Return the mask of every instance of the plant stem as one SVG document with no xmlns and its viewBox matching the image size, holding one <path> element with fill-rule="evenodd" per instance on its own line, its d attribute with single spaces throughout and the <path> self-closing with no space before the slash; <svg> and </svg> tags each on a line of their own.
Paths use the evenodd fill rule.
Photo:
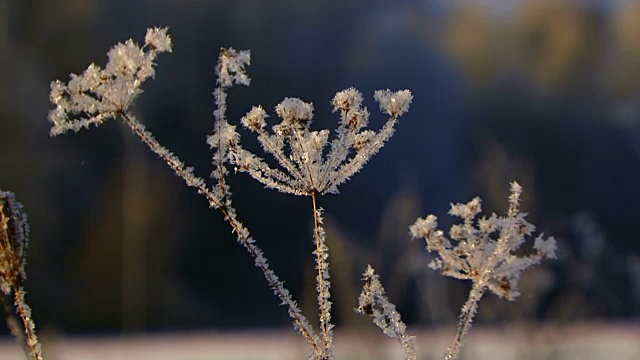
<svg viewBox="0 0 640 360">
<path fill-rule="evenodd" d="M 329 265 L 327 261 L 329 254 L 325 241 L 324 229 L 322 227 L 321 209 L 317 207 L 317 192 L 313 191 L 310 195 L 312 197 L 314 218 L 314 234 L 316 249 L 314 253 L 316 256 L 316 265 L 317 273 L 316 282 L 318 295 L 317 299 L 320 313 L 319 318 L 322 335 L 324 359 L 333 359 L 332 332 L 332 325 L 330 321 L 331 318 L 330 285 Z"/>
<path fill-rule="evenodd" d="M 464 337 L 468 332 L 471 327 L 473 319 L 477 311 L 479 302 L 486 288 L 485 288 L 484 283 L 481 284 L 480 281 L 474 282 L 468 298 L 463 307 L 459 319 L 457 332 L 451 344 L 448 348 L 444 358 L 446 360 L 453 360 L 458 358 L 463 342 Z"/>
<path fill-rule="evenodd" d="M 15 304 L 17 308 L 17 311 L 21 318 L 25 329 L 26 338 L 26 342 L 31 351 L 30 354 L 34 360 L 43 360 L 40 344 L 35 333 L 35 324 L 31 317 L 31 311 L 24 299 L 25 294 L 21 287 L 14 281 L 13 287 Z"/>
</svg>

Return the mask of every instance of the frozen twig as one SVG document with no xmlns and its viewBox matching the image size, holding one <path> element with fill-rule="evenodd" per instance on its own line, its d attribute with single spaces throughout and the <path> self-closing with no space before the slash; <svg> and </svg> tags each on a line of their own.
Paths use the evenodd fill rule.
<svg viewBox="0 0 640 360">
<path fill-rule="evenodd" d="M 379 280 L 379 276 L 373 272 L 374 270 L 369 264 L 363 275 L 365 282 L 361 293 L 359 297 L 359 305 L 356 311 L 361 314 L 371 316 L 375 324 L 382 329 L 384 333 L 388 336 L 396 338 L 402 346 L 407 360 L 416 360 L 416 354 L 415 348 L 413 340 L 415 337 L 406 335 L 406 327 L 395 307 L 388 299 L 386 295 L 383 287 Z"/>
<path fill-rule="evenodd" d="M 28 244 L 29 228 L 26 215 L 23 210 L 22 204 L 17 201 L 12 193 L 0 191 L 0 287 L 4 295 L 8 297 L 13 294 L 13 298 L 17 313 L 21 319 L 26 337 L 18 336 L 17 331 L 18 325 L 8 317 L 7 322 L 12 332 L 20 343 L 24 338 L 30 359 L 43 360 L 41 346 L 35 331 L 35 324 L 31 315 L 31 310 L 25 300 L 25 292 L 22 285 L 26 277 L 25 267 L 26 257 L 26 249 Z"/>
</svg>

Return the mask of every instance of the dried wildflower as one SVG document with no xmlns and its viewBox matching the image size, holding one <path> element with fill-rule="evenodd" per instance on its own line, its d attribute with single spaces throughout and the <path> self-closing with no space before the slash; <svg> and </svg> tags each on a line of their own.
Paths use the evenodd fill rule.
<svg viewBox="0 0 640 360">
<path fill-rule="evenodd" d="M 142 91 L 140 87 L 144 81 L 155 74 L 154 62 L 158 53 L 171 51 L 171 40 L 167 33 L 167 28 L 159 29 L 148 29 L 145 39 L 145 46 L 140 47 L 131 39 L 116 45 L 108 52 L 109 60 L 104 69 L 92 63 L 81 75 L 71 74 L 70 81 L 66 84 L 60 81 L 51 82 L 50 100 L 56 107 L 49 114 L 49 119 L 53 124 L 50 132 L 52 136 L 64 133 L 70 130 L 79 131 L 82 127 L 87 128 L 91 125 L 100 125 L 105 121 L 127 111 L 137 97 Z"/>
<path fill-rule="evenodd" d="M 523 271 L 547 258 L 555 258 L 556 242 L 553 237 L 545 238 L 542 233 L 535 240 L 532 254 L 525 256 L 513 255 L 535 230 L 535 226 L 524 219 L 526 214 L 519 212 L 520 198 L 522 188 L 518 183 L 512 182 L 509 200 L 509 210 L 506 217 L 499 217 L 494 213 L 488 218 L 474 219 L 481 211 L 481 198 L 475 198 L 467 204 L 452 204 L 449 214 L 461 218 L 464 223 L 451 226 L 449 236 L 455 241 L 455 245 L 445 237 L 443 232 L 437 229 L 437 218 L 433 215 L 418 219 L 409 229 L 414 238 L 424 238 L 427 243 L 427 251 L 438 253 L 438 257 L 429 264 L 432 269 L 439 270 L 444 275 L 460 279 L 473 280 L 473 286 L 467 302 L 463 307 L 457 334 L 447 353 L 447 359 L 457 358 L 464 336 L 469 329 L 477 308 L 478 302 L 487 288 L 500 297 L 514 300 L 519 296 L 518 281 Z"/>
</svg>

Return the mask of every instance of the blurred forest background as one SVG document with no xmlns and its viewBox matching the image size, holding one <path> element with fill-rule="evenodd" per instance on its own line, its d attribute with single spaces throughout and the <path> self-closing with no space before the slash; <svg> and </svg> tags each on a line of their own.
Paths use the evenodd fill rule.
<svg viewBox="0 0 640 360">
<path fill-rule="evenodd" d="M 41 332 L 100 333 L 290 326 L 288 317 L 220 214 L 183 183 L 120 123 L 111 120 L 100 128 L 51 139 L 48 134 L 49 82 L 83 70 L 92 62 L 105 64 L 107 51 L 116 43 L 131 38 L 142 43 L 146 27 L 169 26 L 175 52 L 159 57 L 156 79 L 146 83 L 135 112 L 160 141 L 205 178 L 210 170 L 210 151 L 204 140 L 212 128 L 214 69 L 220 46 L 252 50 L 251 87 L 229 91 L 229 119 L 237 121 L 254 104 L 271 109 L 286 96 L 315 103 L 315 126 L 333 128 L 339 117 L 331 113 L 330 101 L 336 92 L 352 85 L 364 92 L 374 128 L 384 121 L 371 97 L 375 88 L 410 89 L 415 97 L 410 112 L 401 119 L 396 134 L 367 167 L 341 188 L 342 195 L 321 198 L 327 217 L 336 324 L 343 327 L 372 326 L 354 313 L 362 271 L 368 262 L 378 269 L 390 296 L 410 325 L 435 326 L 454 323 L 470 285 L 444 277 L 425 267 L 430 259 L 422 242 L 410 241 L 407 228 L 419 216 L 436 213 L 448 229 L 448 204 L 482 196 L 486 212 L 506 210 L 509 181 L 518 180 L 525 188 L 523 208 L 540 230 L 559 239 L 559 259 L 527 272 L 522 281 L 522 297 L 512 304 L 489 294 L 480 306 L 479 323 L 512 322 L 639 321 L 640 312 L 640 1 L 500 1 L 402 0 L 398 1 L 204 0 L 0 0 L 0 189 L 15 192 L 26 208 L 32 230 L 28 259 L 27 297 Z M 280 195 L 240 175 L 231 177 L 238 212 L 275 269 L 313 319 L 315 303 L 311 200 Z"/>
</svg>

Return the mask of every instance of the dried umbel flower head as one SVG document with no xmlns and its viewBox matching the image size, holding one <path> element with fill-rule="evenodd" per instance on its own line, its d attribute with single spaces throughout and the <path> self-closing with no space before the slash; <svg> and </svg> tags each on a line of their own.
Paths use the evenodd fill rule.
<svg viewBox="0 0 640 360">
<path fill-rule="evenodd" d="M 354 109 L 358 109 L 362 103 L 362 96 L 359 91 L 352 87 L 345 90 L 338 92 L 333 99 L 332 103 L 334 107 L 334 111 L 340 110 L 349 112 L 347 111 Z"/>
<path fill-rule="evenodd" d="M 314 105 L 297 98 L 286 98 L 275 107 L 275 112 L 282 121 L 269 127 L 266 122 L 267 114 L 262 106 L 253 107 L 241 120 L 240 124 L 246 129 L 255 134 L 264 151 L 274 158 L 271 164 L 259 154 L 246 150 L 235 127 L 225 118 L 227 89 L 234 84 L 248 85 L 250 80 L 244 69 L 250 59 L 250 52 L 222 49 L 217 71 L 218 79 L 214 95 L 217 108 L 214 112 L 214 133 L 207 138 L 207 142 L 214 151 L 212 162 L 215 168 L 211 176 L 218 182 L 211 194 L 223 204 L 227 218 L 232 219 L 235 213 L 231 208 L 230 186 L 225 180 L 228 163 L 238 172 L 245 172 L 265 186 L 285 193 L 311 197 L 313 205 L 317 293 L 319 313 L 320 336 L 316 336 L 311 328 L 292 305 L 290 311 L 295 325 L 303 334 L 314 350 L 313 359 L 333 360 L 333 325 L 331 321 L 330 282 L 328 254 L 322 222 L 322 208 L 318 208 L 318 196 L 330 193 L 337 193 L 339 186 L 362 168 L 380 149 L 392 135 L 399 116 L 408 110 L 412 97 L 408 90 L 393 92 L 386 90 L 377 91 L 375 96 L 381 107 L 390 117 L 379 131 L 365 129 L 368 124 L 369 112 L 362 105 L 362 95 L 354 87 L 338 92 L 333 99 L 334 112 L 339 111 L 342 117 L 334 139 L 330 141 L 330 129 L 310 130 L 314 114 Z M 408 337 L 399 334 L 399 315 L 395 314 L 390 320 L 403 344 L 408 343 Z M 284 294 L 279 285 L 274 287 L 275 293 Z"/>
<path fill-rule="evenodd" d="M 455 243 L 446 238 L 443 231 L 437 229 L 437 218 L 433 215 L 418 219 L 410 228 L 411 235 L 415 238 L 425 238 L 428 251 L 438 253 L 438 257 L 429 264 L 431 268 L 438 270 L 444 275 L 460 279 L 472 280 L 473 284 L 467 302 L 463 305 L 456 335 L 445 356 L 446 360 L 457 359 L 465 336 L 469 330 L 478 307 L 478 303 L 487 288 L 500 297 L 505 297 L 510 300 L 515 300 L 519 295 L 517 284 L 522 272 L 545 258 L 555 258 L 556 242 L 553 237 L 545 238 L 542 233 L 535 239 L 532 253 L 526 256 L 518 256 L 514 254 L 535 230 L 535 226 L 524 219 L 527 214 L 519 212 L 520 198 L 523 188 L 517 183 L 513 181 L 509 198 L 509 209 L 506 217 L 500 217 L 493 213 L 489 218 L 474 219 L 482 211 L 480 198 L 475 198 L 466 204 L 452 204 L 449 214 L 461 218 L 464 222 L 452 226 L 449 233 Z"/>
<path fill-rule="evenodd" d="M 282 121 L 271 127 L 271 132 L 266 125 L 266 113 L 262 107 L 255 107 L 242 118 L 241 124 L 250 131 L 257 133 L 257 138 L 265 152 L 271 154 L 280 166 L 274 168 L 258 155 L 239 147 L 230 150 L 229 159 L 237 170 L 248 173 L 254 178 L 268 187 L 287 193 L 298 195 L 337 193 L 338 187 L 361 169 L 380 149 L 392 135 L 399 116 L 407 112 L 412 99 L 411 91 L 405 90 L 394 92 L 387 90 L 378 90 L 373 97 L 379 102 L 381 110 L 391 116 L 382 128 L 377 131 L 367 129 L 369 114 L 368 110 L 362 106 L 362 94 L 354 88 L 349 88 L 337 93 L 333 99 L 334 111 L 339 111 L 341 115 L 340 126 L 335 130 L 336 138 L 330 141 L 330 131 L 326 129 L 313 131 L 309 128 L 313 117 L 313 105 L 296 98 L 286 98 L 274 108 Z M 218 143 L 210 141 L 213 147 Z"/>
<path fill-rule="evenodd" d="M 241 120 L 242 125 L 246 128 L 252 131 L 257 132 L 261 131 L 266 125 L 266 118 L 269 116 L 261 106 L 256 106 L 258 107 L 253 107 L 251 111 L 246 114 Z"/>
<path fill-rule="evenodd" d="M 543 233 L 534 240 L 533 252 L 527 256 L 513 255 L 525 241 L 525 238 L 534 232 L 536 227 L 525 219 L 526 213 L 519 213 L 519 204 L 522 187 L 513 181 L 509 201 L 509 210 L 506 217 L 500 217 L 493 213 L 490 217 L 475 218 L 482 211 L 480 198 L 475 198 L 466 204 L 452 204 L 449 214 L 461 218 L 464 223 L 452 225 L 449 232 L 450 238 L 455 241 L 455 245 L 445 237 L 443 231 L 437 229 L 437 218 L 433 215 L 418 219 L 410 228 L 413 238 L 425 238 L 428 250 L 437 252 L 439 256 L 428 265 L 432 268 L 439 270 L 445 275 L 460 279 L 480 280 L 496 295 L 512 300 L 518 297 L 517 283 L 522 272 L 545 258 L 555 258 L 556 242 L 553 237 L 545 238 Z"/>
<path fill-rule="evenodd" d="M 53 136 L 63 133 L 69 130 L 78 131 L 82 128 L 87 128 L 91 125 L 97 125 L 126 111 L 142 91 L 141 86 L 145 80 L 155 75 L 154 62 L 158 53 L 171 52 L 172 46 L 171 39 L 167 33 L 167 28 L 149 28 L 146 33 L 144 46 L 140 46 L 130 39 L 125 42 L 115 45 L 108 53 L 109 60 L 104 69 L 92 63 L 81 75 L 71 74 L 68 84 L 58 80 L 51 83 L 50 100 L 56 107 L 49 114 L 49 119 L 53 124 L 49 134 Z"/>
</svg>

